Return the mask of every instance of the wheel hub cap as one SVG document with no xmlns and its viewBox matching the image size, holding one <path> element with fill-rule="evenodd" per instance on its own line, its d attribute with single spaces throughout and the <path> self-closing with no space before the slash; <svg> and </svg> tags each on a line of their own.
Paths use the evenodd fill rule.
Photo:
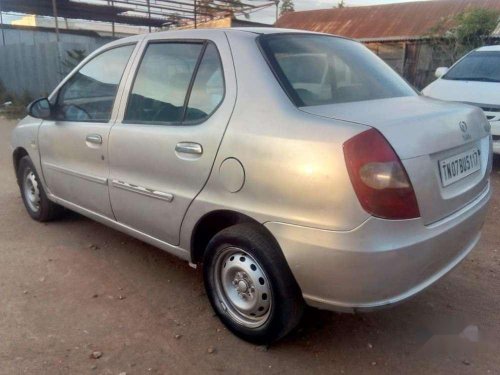
<svg viewBox="0 0 500 375">
<path fill-rule="evenodd" d="M 242 280 L 238 282 L 237 283 L 237 288 L 236 288 L 239 293 L 246 293 L 248 289 L 248 286 L 246 282 Z"/>
<path fill-rule="evenodd" d="M 29 207 L 33 212 L 37 212 L 40 208 L 40 192 L 38 184 L 34 172 L 30 170 L 26 175 L 24 179 L 23 184 L 24 194 L 26 202 Z"/>
<path fill-rule="evenodd" d="M 220 303 L 223 308 L 230 316 L 233 319 L 239 323 L 250 328 L 255 328 L 264 324 L 268 319 L 271 307 L 271 286 L 262 268 L 254 258 L 239 248 L 230 247 L 223 250 L 216 260 L 215 275 L 216 285 L 216 289 Z"/>
</svg>

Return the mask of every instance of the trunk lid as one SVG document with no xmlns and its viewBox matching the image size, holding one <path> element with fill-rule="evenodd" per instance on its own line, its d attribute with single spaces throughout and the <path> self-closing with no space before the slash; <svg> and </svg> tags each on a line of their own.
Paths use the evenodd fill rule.
<svg viewBox="0 0 500 375">
<path fill-rule="evenodd" d="M 353 122 L 373 127 L 380 131 L 390 143 L 402 161 L 415 190 L 422 218 L 425 224 L 430 224 L 450 215 L 466 205 L 479 196 L 488 187 L 488 178 L 491 167 L 491 143 L 489 133 L 489 125 L 482 111 L 478 108 L 461 104 L 444 102 L 419 96 L 348 103 L 300 108 L 305 112 L 324 117 Z M 443 183 L 441 176 L 442 163 L 451 160 L 456 156 L 467 154 L 477 149 L 481 166 L 478 170 L 451 183 Z"/>
</svg>

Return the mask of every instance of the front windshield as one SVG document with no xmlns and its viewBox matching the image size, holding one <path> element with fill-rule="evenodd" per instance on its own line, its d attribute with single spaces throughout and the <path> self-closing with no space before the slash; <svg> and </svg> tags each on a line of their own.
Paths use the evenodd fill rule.
<svg viewBox="0 0 500 375">
<path fill-rule="evenodd" d="M 476 81 L 493 82 L 500 82 L 500 51 L 476 51 L 471 53 L 461 60 L 454 66 L 450 70 L 443 78 L 449 80 Z"/>
<path fill-rule="evenodd" d="M 396 73 L 374 54 L 361 44 L 351 40 L 323 35 L 291 34 L 273 34 L 260 37 L 260 44 L 280 82 L 297 106 L 309 106 L 370 100 L 417 95 L 415 91 Z"/>
</svg>

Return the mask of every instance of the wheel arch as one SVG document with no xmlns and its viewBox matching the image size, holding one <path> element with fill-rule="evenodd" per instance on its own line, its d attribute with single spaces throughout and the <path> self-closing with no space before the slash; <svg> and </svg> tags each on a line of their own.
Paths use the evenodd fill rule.
<svg viewBox="0 0 500 375">
<path fill-rule="evenodd" d="M 18 169 L 20 160 L 25 156 L 29 156 L 29 155 L 26 149 L 22 147 L 17 147 L 14 151 L 12 155 L 13 161 L 14 170 L 16 174 L 16 177 L 20 177 L 18 175 Z M 18 179 L 18 184 L 19 182 L 19 178 Z"/>
<path fill-rule="evenodd" d="M 204 214 L 198 221 L 194 227 L 191 237 L 191 261 L 194 263 L 201 263 L 203 259 L 203 255 L 207 245 L 213 236 L 222 230 L 234 225 L 244 223 L 251 223 L 257 225 L 265 231 L 275 240 L 274 236 L 269 231 L 265 226 L 249 216 L 236 211 L 228 210 L 217 210 Z"/>
</svg>

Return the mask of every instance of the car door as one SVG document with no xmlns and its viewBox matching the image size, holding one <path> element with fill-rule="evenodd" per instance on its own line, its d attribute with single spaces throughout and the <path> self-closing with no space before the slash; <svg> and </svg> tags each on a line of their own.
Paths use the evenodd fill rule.
<svg viewBox="0 0 500 375">
<path fill-rule="evenodd" d="M 55 102 L 53 110 L 53 119 L 44 121 L 40 127 L 38 139 L 42 163 L 43 176 L 51 194 L 63 200 L 113 219 L 108 190 L 108 136 L 113 120 L 113 108 L 121 79 L 136 45 L 128 44 L 107 49 L 89 60 L 64 83 L 51 100 Z"/>
<path fill-rule="evenodd" d="M 117 221 L 162 241 L 174 245 L 179 244 L 179 234 L 182 220 L 190 204 L 203 187 L 210 174 L 218 148 L 231 115 L 236 99 L 236 84 L 229 46 L 224 33 L 206 30 L 207 40 L 192 40 L 176 39 L 176 33 L 172 33 L 171 39 L 156 39 L 152 37 L 147 43 L 134 79 L 128 83 L 128 101 L 121 110 L 121 120 L 111 130 L 109 147 L 110 159 L 110 195 L 112 207 Z"/>
</svg>

